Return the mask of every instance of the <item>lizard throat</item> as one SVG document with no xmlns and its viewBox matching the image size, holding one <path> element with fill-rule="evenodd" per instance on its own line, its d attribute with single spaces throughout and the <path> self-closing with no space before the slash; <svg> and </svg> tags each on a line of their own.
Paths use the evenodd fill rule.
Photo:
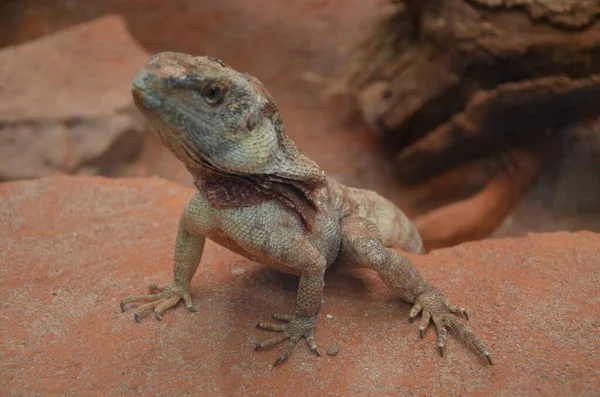
<svg viewBox="0 0 600 397">
<path fill-rule="evenodd" d="M 313 196 L 314 189 L 304 185 L 300 182 L 276 178 L 266 175 L 236 175 L 223 173 L 209 166 L 188 169 L 194 178 L 194 183 L 198 190 L 202 192 L 214 208 L 234 208 L 255 206 L 267 201 L 276 200 L 295 212 L 310 231 L 314 231 L 316 215 L 318 211 L 318 205 Z"/>
</svg>

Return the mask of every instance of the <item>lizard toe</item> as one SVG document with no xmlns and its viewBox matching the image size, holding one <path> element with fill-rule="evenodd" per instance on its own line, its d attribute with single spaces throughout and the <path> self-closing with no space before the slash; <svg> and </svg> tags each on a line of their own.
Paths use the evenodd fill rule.
<svg viewBox="0 0 600 397">
<path fill-rule="evenodd" d="M 257 344 L 254 351 L 277 345 L 287 340 L 290 340 L 285 349 L 277 358 L 274 364 L 276 366 L 289 357 L 300 339 L 305 338 L 308 346 L 315 355 L 321 356 L 314 337 L 314 329 L 316 316 L 286 315 L 275 314 L 273 318 L 287 322 L 284 324 L 262 323 L 257 323 L 257 328 L 271 331 L 280 332 L 283 334 L 272 337 Z"/>
<path fill-rule="evenodd" d="M 448 303 L 441 292 L 436 288 L 429 286 L 415 299 L 415 303 L 409 317 L 414 318 L 420 310 L 422 317 L 419 327 L 420 338 L 424 338 L 424 333 L 430 322 L 432 320 L 437 331 L 437 345 L 440 355 L 444 356 L 448 331 L 451 330 L 460 340 L 473 346 L 492 364 L 491 358 L 488 350 L 484 343 L 459 320 L 456 315 L 463 316 L 468 320 L 467 310 L 462 307 Z"/>
<path fill-rule="evenodd" d="M 183 300 L 190 311 L 196 311 L 193 307 L 191 297 L 186 288 L 174 282 L 169 285 L 163 287 L 159 287 L 155 284 L 150 284 L 149 289 L 153 292 L 160 290 L 162 291 L 158 293 L 152 293 L 148 295 L 133 295 L 124 297 L 120 302 L 120 307 L 123 312 L 126 311 L 126 303 L 143 303 L 135 308 L 134 315 L 135 322 L 140 322 L 141 318 L 153 312 L 158 320 L 161 320 L 165 311 L 175 306 L 179 301 Z"/>
</svg>

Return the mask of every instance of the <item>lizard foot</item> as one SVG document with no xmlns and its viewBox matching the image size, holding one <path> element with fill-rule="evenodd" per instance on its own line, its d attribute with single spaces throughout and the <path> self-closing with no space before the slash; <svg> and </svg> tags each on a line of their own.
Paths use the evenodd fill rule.
<svg viewBox="0 0 600 397">
<path fill-rule="evenodd" d="M 485 356 L 490 365 L 493 364 L 488 350 L 484 343 L 475 336 L 467 327 L 457 320 L 454 314 L 464 315 L 468 321 L 468 315 L 466 310 L 459 306 L 449 304 L 440 290 L 429 285 L 415 300 L 414 305 L 411 310 L 409 316 L 411 323 L 420 311 L 422 313 L 422 317 L 419 328 L 420 337 L 423 338 L 425 330 L 432 319 L 438 333 L 437 345 L 441 356 L 444 356 L 444 349 L 447 332 L 448 327 L 458 334 L 459 338 L 464 341 L 473 344 L 481 354 Z"/>
<path fill-rule="evenodd" d="M 120 307 L 123 312 L 126 310 L 125 305 L 131 302 L 146 302 L 135 309 L 133 316 L 136 322 L 140 322 L 140 318 L 153 311 L 157 319 L 161 320 L 164 312 L 178 303 L 182 298 L 190 311 L 194 312 L 191 298 L 187 289 L 177 282 L 172 282 L 170 285 L 160 286 L 156 284 L 149 284 L 150 295 L 132 295 L 123 298 L 120 303 Z"/>
<path fill-rule="evenodd" d="M 295 314 L 291 315 L 278 314 L 274 314 L 272 318 L 287 322 L 287 324 L 263 323 L 257 324 L 257 328 L 277 332 L 281 332 L 282 334 L 268 339 L 261 342 L 256 345 L 255 352 L 262 348 L 271 347 L 289 339 L 289 342 L 286 348 L 277 358 L 274 364 L 275 367 L 283 360 L 287 358 L 293 350 L 300 339 L 304 337 L 310 349 L 318 356 L 320 356 L 314 337 L 314 328 L 316 320 L 316 316 L 304 316 Z"/>
</svg>

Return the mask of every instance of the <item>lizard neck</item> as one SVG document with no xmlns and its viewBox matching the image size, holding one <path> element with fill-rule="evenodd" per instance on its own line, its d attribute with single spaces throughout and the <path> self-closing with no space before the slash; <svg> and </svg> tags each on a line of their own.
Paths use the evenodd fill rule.
<svg viewBox="0 0 600 397">
<path fill-rule="evenodd" d="M 326 177 L 323 171 L 319 168 L 317 164 L 301 153 L 301 152 L 290 137 L 286 133 L 280 113 L 272 96 L 256 78 L 248 76 L 250 82 L 259 94 L 264 103 L 260 112 L 260 117 L 269 120 L 270 124 L 271 132 L 274 132 L 277 138 L 277 148 L 270 159 L 260 170 L 260 174 L 274 178 L 280 178 L 287 181 L 292 181 L 312 190 L 326 185 Z"/>
<path fill-rule="evenodd" d="M 315 230 L 315 219 L 320 206 L 319 193 L 321 186 L 314 186 L 297 181 L 277 178 L 267 175 L 236 175 L 223 173 L 208 167 L 198 167 L 190 170 L 194 178 L 194 185 L 207 199 L 212 206 L 217 209 L 247 207 L 258 205 L 266 201 L 277 200 L 298 214 L 307 228 L 311 231 Z"/>
</svg>

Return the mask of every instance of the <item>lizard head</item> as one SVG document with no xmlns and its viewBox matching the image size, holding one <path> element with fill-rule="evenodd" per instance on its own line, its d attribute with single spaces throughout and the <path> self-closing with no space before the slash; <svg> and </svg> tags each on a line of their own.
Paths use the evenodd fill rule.
<svg viewBox="0 0 600 397">
<path fill-rule="evenodd" d="M 221 61 L 208 57 L 169 52 L 155 54 L 133 79 L 132 90 L 135 103 L 160 139 L 192 173 L 202 167 L 208 167 L 227 174 L 267 175 L 299 181 L 321 180 L 325 177 L 316 164 L 301 154 L 289 137 L 285 133 L 277 108 L 271 96 L 258 79 L 228 67 Z"/>
</svg>

